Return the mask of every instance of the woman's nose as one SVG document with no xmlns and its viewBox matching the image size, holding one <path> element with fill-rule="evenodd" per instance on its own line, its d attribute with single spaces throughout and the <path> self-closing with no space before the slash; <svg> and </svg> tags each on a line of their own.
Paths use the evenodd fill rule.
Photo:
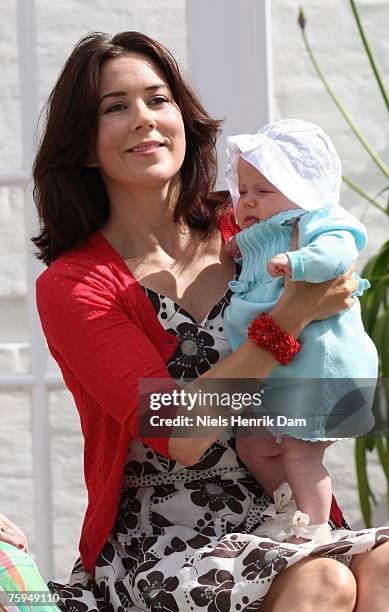
<svg viewBox="0 0 389 612">
<path fill-rule="evenodd" d="M 153 111 L 145 104 L 142 103 L 137 107 L 132 120 L 132 129 L 137 132 L 143 128 L 152 129 L 156 127 L 156 122 Z"/>
</svg>

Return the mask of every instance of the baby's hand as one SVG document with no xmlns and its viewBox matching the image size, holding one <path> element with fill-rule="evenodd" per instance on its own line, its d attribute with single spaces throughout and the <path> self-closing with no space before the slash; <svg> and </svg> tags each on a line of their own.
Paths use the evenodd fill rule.
<svg viewBox="0 0 389 612">
<path fill-rule="evenodd" d="M 239 247 L 237 243 L 236 236 L 232 236 L 227 242 L 225 246 L 226 253 L 232 257 L 235 258 L 239 258 L 241 257 L 241 253 Z"/>
<path fill-rule="evenodd" d="M 270 275 L 274 277 L 281 276 L 291 277 L 292 272 L 290 262 L 288 256 L 284 253 L 280 253 L 275 256 L 270 260 L 268 261 L 267 266 L 268 271 Z"/>
</svg>

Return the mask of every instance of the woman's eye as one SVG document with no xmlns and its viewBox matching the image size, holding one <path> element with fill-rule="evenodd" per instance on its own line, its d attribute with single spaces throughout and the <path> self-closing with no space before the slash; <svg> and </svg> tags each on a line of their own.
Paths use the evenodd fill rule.
<svg viewBox="0 0 389 612">
<path fill-rule="evenodd" d="M 246 195 L 248 193 L 245 191 L 239 191 L 240 198 L 241 197 L 242 197 Z"/>
<path fill-rule="evenodd" d="M 126 105 L 122 103 L 114 103 L 105 110 L 105 113 L 115 112 L 116 111 L 120 111 L 126 108 Z"/>
<path fill-rule="evenodd" d="M 165 96 L 159 95 L 154 97 L 148 102 L 153 106 L 159 106 L 169 101 L 169 99 Z"/>
</svg>

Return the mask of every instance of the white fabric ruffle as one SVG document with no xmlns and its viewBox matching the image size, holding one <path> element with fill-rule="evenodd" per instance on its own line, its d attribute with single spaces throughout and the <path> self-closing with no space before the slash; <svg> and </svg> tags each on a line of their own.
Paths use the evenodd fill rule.
<svg viewBox="0 0 389 612">
<path fill-rule="evenodd" d="M 292 491 L 288 483 L 284 482 L 279 488 L 275 490 L 273 495 L 274 503 L 270 505 L 263 513 L 265 520 L 253 533 L 258 536 L 265 537 L 281 542 L 293 536 L 300 537 L 307 540 L 311 540 L 317 544 L 322 545 L 333 542 L 337 532 L 332 532 L 328 523 L 314 525 L 310 525 L 310 519 L 309 515 L 302 512 L 297 509 L 296 504 L 292 495 Z"/>
</svg>

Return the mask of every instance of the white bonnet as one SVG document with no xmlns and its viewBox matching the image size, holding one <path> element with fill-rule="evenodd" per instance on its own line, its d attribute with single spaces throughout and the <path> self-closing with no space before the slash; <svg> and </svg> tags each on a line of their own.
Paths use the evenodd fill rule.
<svg viewBox="0 0 389 612">
<path fill-rule="evenodd" d="M 325 207 L 336 207 L 339 203 L 341 179 L 341 162 L 331 141 L 321 128 L 314 124 L 296 119 L 287 119 L 266 124 L 255 134 L 245 134 L 227 137 L 227 152 L 231 162 L 226 171 L 226 179 L 235 210 L 239 198 L 237 170 L 239 157 L 250 163 L 285 196 L 300 207 L 307 211 Z"/>
</svg>

